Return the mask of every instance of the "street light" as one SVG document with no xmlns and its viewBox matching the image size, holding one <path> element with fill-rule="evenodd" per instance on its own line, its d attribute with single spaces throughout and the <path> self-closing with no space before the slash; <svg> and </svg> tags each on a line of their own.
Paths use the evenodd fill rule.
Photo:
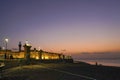
<svg viewBox="0 0 120 80">
<path fill-rule="evenodd" d="M 7 38 L 5 39 L 6 45 L 6 49 L 7 51 L 7 46 L 8 40 Z"/>
<path fill-rule="evenodd" d="M 6 45 L 6 51 L 5 56 L 7 53 L 7 47 L 8 39 L 7 38 L 5 39 Z"/>
</svg>

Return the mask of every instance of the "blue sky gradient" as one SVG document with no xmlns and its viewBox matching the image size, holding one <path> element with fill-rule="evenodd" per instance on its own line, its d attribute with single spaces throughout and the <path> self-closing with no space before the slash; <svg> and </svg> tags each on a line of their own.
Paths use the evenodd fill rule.
<svg viewBox="0 0 120 80">
<path fill-rule="evenodd" d="M 23 45 L 27 39 L 31 45 L 36 48 L 41 47 L 41 49 L 48 51 L 58 52 L 62 52 L 63 49 L 65 49 L 67 54 L 68 53 L 91 52 L 95 52 L 114 51 L 120 51 L 120 4 L 119 6 L 120 1 L 118 0 L 0 0 L 0 40 L 1 38 L 0 46 L 5 46 L 4 39 L 8 37 L 9 41 L 8 45 L 9 49 L 16 48 L 18 47 L 19 40 L 20 42 L 21 40 Z"/>
</svg>

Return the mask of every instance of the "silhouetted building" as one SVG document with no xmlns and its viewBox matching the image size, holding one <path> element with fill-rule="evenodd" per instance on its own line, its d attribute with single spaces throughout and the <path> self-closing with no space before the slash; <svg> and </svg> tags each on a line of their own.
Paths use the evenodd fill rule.
<svg viewBox="0 0 120 80">
<path fill-rule="evenodd" d="M 32 51 L 31 48 L 32 46 L 31 45 L 27 43 L 23 46 L 24 48 L 24 50 L 21 50 L 22 45 L 20 41 L 18 45 L 19 47 L 19 51 L 15 51 L 7 50 L 7 53 L 5 53 L 5 50 L 0 50 L 0 54 L 3 55 L 4 58 L 7 59 L 21 59 L 19 58 L 24 59 L 27 61 L 34 59 L 35 59 L 42 61 L 46 61 L 44 60 L 48 61 L 51 60 L 52 61 L 56 61 L 54 60 L 59 61 L 63 61 L 67 62 L 65 61 L 70 62 L 68 61 L 72 62 L 72 58 L 68 56 L 58 53 L 49 52 L 41 50 L 36 50 L 36 49 L 35 47 Z"/>
<path fill-rule="evenodd" d="M 21 52 L 21 49 L 22 45 L 20 41 L 18 45 L 19 49 L 19 52 Z"/>
<path fill-rule="evenodd" d="M 27 44 L 26 44 L 22 47 L 24 47 L 24 58 L 27 60 L 31 59 L 30 58 L 30 48 L 33 47 Z"/>
<path fill-rule="evenodd" d="M 0 45 L 0 50 L 2 50 L 2 47 Z"/>
</svg>

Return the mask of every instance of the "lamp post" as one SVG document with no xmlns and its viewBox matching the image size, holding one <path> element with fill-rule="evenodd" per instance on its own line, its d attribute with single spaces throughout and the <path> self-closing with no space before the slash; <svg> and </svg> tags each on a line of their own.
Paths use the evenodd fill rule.
<svg viewBox="0 0 120 80">
<path fill-rule="evenodd" d="M 7 49 L 8 39 L 7 38 L 5 39 L 6 45 L 6 51 L 5 56 L 7 53 Z M 6 60 L 6 55 L 5 58 Z"/>
</svg>

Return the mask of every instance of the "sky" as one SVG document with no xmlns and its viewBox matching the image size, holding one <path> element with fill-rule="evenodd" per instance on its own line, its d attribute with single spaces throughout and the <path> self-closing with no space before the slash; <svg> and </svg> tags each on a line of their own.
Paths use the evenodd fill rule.
<svg viewBox="0 0 120 80">
<path fill-rule="evenodd" d="M 9 39 L 8 46 L 9 49 L 18 48 L 18 44 L 20 40 L 24 46 L 25 41 L 28 40 L 28 41 L 32 46 L 32 48 L 41 49 L 48 51 L 55 52 L 66 53 L 70 53 L 91 52 L 108 52 L 106 51 L 112 52 L 116 52 L 120 51 L 120 1 L 118 0 L 0 0 L 0 46 L 5 47 L 5 43 L 4 39 L 7 38 Z"/>
</svg>

